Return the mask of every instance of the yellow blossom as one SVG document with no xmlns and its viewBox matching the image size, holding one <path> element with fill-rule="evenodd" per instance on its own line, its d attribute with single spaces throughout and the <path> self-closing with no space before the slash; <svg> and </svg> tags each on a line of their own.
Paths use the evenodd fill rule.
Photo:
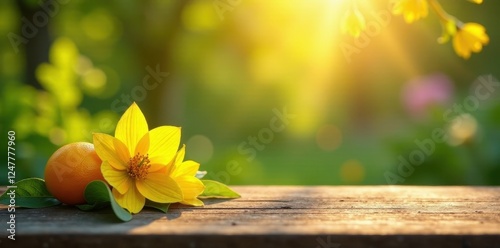
<svg viewBox="0 0 500 248">
<path fill-rule="evenodd" d="M 366 27 L 366 22 L 363 14 L 354 6 L 348 10 L 344 15 L 341 28 L 343 33 L 348 33 L 357 38 Z"/>
<path fill-rule="evenodd" d="M 118 123 L 115 132 L 115 137 L 100 133 L 94 133 L 93 138 L 95 149 L 102 161 L 101 170 L 105 179 L 112 187 L 113 195 L 118 204 L 132 213 L 138 213 L 145 206 L 145 199 L 160 203 L 171 203 L 183 201 L 184 197 L 181 189 L 177 182 L 167 173 L 167 167 L 174 158 L 180 143 L 181 132 L 179 127 L 167 126 L 161 126 L 149 131 L 145 116 L 134 102 L 125 112 Z"/>
<path fill-rule="evenodd" d="M 184 145 L 178 152 L 175 159 L 172 163 L 170 175 L 177 182 L 181 189 L 183 194 L 183 199 L 180 203 L 187 205 L 198 206 L 204 206 L 203 202 L 196 198 L 204 191 L 205 187 L 203 183 L 196 177 L 199 167 L 199 163 L 189 160 L 184 162 L 185 149 Z"/>
<path fill-rule="evenodd" d="M 392 12 L 396 15 L 403 15 L 406 22 L 411 23 L 427 16 L 428 14 L 428 4 L 427 0 L 395 0 Z"/>
<path fill-rule="evenodd" d="M 443 30 L 442 34 L 437 40 L 439 44 L 443 44 L 448 42 L 450 38 L 451 37 L 452 37 L 456 34 L 457 28 L 457 23 L 455 19 L 451 18 L 447 19 L 443 19 L 442 23 L 441 21 L 442 26 L 442 30 Z"/>
<path fill-rule="evenodd" d="M 488 44 L 489 38 L 484 27 L 482 25 L 475 23 L 466 23 L 457 27 L 457 30 L 453 38 L 453 46 L 456 53 L 461 57 L 465 59 L 469 58 L 472 52 L 479 53 L 482 49 L 483 45 Z"/>
<path fill-rule="evenodd" d="M 483 0 L 468 0 L 468 1 L 478 4 L 482 4 Z"/>
</svg>

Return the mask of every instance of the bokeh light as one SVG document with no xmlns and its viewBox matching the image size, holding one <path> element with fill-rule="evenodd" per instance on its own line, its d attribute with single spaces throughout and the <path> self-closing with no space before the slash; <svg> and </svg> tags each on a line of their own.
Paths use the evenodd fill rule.
<svg viewBox="0 0 500 248">
<path fill-rule="evenodd" d="M 316 138 L 317 145 L 323 150 L 328 151 L 332 151 L 336 149 L 341 145 L 342 141 L 342 133 L 340 129 L 333 125 L 324 125 L 317 131 Z"/>
<path fill-rule="evenodd" d="M 340 174 L 343 182 L 347 184 L 360 184 L 365 178 L 365 170 L 364 166 L 357 160 L 353 159 L 345 162 L 341 165 L 340 170 Z"/>
<path fill-rule="evenodd" d="M 478 124 L 476 119 L 472 115 L 468 114 L 463 114 L 454 118 L 451 122 L 448 128 L 448 133 L 449 137 L 448 142 L 450 145 L 455 146 L 465 143 L 472 140 L 476 134 L 478 130 Z"/>
<path fill-rule="evenodd" d="M 190 159 L 194 160 L 200 163 L 205 163 L 209 161 L 212 157 L 214 152 L 214 147 L 211 141 L 207 136 L 201 135 L 195 135 L 191 137 L 190 137 L 186 144 L 186 157 Z"/>
</svg>

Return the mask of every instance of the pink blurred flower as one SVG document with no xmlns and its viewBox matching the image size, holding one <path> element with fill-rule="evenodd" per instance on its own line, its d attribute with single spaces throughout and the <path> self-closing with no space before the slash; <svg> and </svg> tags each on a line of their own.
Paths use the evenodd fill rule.
<svg viewBox="0 0 500 248">
<path fill-rule="evenodd" d="M 453 84 L 449 77 L 443 74 L 439 73 L 411 80 L 404 86 L 402 94 L 404 104 L 410 115 L 419 118 L 426 117 L 428 112 L 432 106 L 444 106 L 448 104 L 453 96 Z"/>
</svg>

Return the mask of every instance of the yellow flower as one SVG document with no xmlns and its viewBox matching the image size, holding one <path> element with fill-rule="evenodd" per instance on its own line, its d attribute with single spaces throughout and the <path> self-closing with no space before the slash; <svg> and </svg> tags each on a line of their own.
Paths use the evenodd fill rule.
<svg viewBox="0 0 500 248">
<path fill-rule="evenodd" d="M 183 199 L 180 203 L 187 205 L 198 206 L 204 206 L 203 202 L 196 198 L 204 191 L 205 187 L 204 185 L 196 176 L 197 172 L 199 168 L 199 163 L 189 160 L 184 162 L 185 149 L 184 145 L 178 152 L 171 168 L 171 172 L 169 173 L 174 180 L 178 183 L 182 191 L 183 195 Z"/>
<path fill-rule="evenodd" d="M 348 33 L 354 37 L 358 37 L 364 29 L 365 29 L 366 25 L 365 19 L 363 15 L 357 8 L 353 7 L 352 6 L 345 14 L 342 21 L 342 24 L 341 28 L 343 33 Z"/>
<path fill-rule="evenodd" d="M 442 18 L 444 19 L 441 21 L 442 26 L 442 30 L 443 30 L 442 34 L 437 40 L 439 44 L 443 44 L 448 42 L 450 38 L 451 37 L 455 35 L 457 31 L 457 22 L 454 18 L 450 18 L 446 19 Z"/>
<path fill-rule="evenodd" d="M 406 22 L 411 23 L 427 16 L 428 14 L 428 4 L 427 0 L 395 0 L 392 12 L 396 15 L 403 15 Z"/>
<path fill-rule="evenodd" d="M 92 136 L 96 152 L 102 161 L 101 170 L 105 179 L 113 188 L 113 195 L 118 204 L 132 213 L 137 213 L 144 207 L 146 198 L 152 201 L 160 203 L 171 203 L 183 201 L 183 194 L 181 189 L 174 179 L 166 173 L 166 168 L 173 160 L 180 143 L 181 132 L 179 127 L 167 126 L 162 126 L 149 131 L 145 116 L 134 102 L 125 112 L 118 123 L 115 132 L 115 137 L 106 134 L 96 133 Z"/>
<path fill-rule="evenodd" d="M 461 57 L 465 59 L 469 58 L 472 52 L 479 53 L 482 49 L 483 45 L 488 44 L 489 38 L 484 27 L 482 25 L 475 23 L 466 23 L 457 27 L 457 30 L 453 38 L 453 46 L 456 53 Z"/>
<path fill-rule="evenodd" d="M 468 1 L 478 4 L 482 4 L 483 0 L 468 0 Z"/>
</svg>

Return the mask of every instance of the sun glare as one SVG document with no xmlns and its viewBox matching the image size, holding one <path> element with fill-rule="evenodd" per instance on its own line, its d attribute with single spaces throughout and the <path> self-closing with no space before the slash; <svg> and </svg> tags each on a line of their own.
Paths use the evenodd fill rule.
<svg viewBox="0 0 500 248">
<path fill-rule="evenodd" d="M 245 94 L 241 95 L 231 107 L 234 117 L 244 117 L 241 109 L 249 109 L 268 100 L 261 92 L 275 91 L 280 99 L 285 101 L 288 107 L 298 116 L 286 131 L 298 137 L 308 137 L 315 134 L 330 114 L 345 114 L 344 107 L 352 103 L 347 93 L 355 84 L 352 74 L 366 70 L 365 66 L 377 65 L 380 56 L 391 58 L 405 75 L 415 75 L 417 70 L 388 26 L 394 18 L 390 12 L 390 6 L 363 0 L 353 1 L 338 0 L 330 1 L 316 0 L 318 1 L 296 1 L 291 4 L 287 1 L 276 1 L 264 4 L 258 1 L 245 2 L 245 8 L 232 13 L 233 30 L 230 35 L 242 40 L 246 56 L 244 61 L 247 82 L 242 84 Z M 360 9 L 365 15 L 366 27 L 357 38 L 342 32 L 343 18 L 347 11 L 354 8 Z M 383 52 L 374 56 L 364 50 L 372 49 L 377 44 Z M 348 44 L 357 52 L 348 55 L 342 47 Z"/>
</svg>

